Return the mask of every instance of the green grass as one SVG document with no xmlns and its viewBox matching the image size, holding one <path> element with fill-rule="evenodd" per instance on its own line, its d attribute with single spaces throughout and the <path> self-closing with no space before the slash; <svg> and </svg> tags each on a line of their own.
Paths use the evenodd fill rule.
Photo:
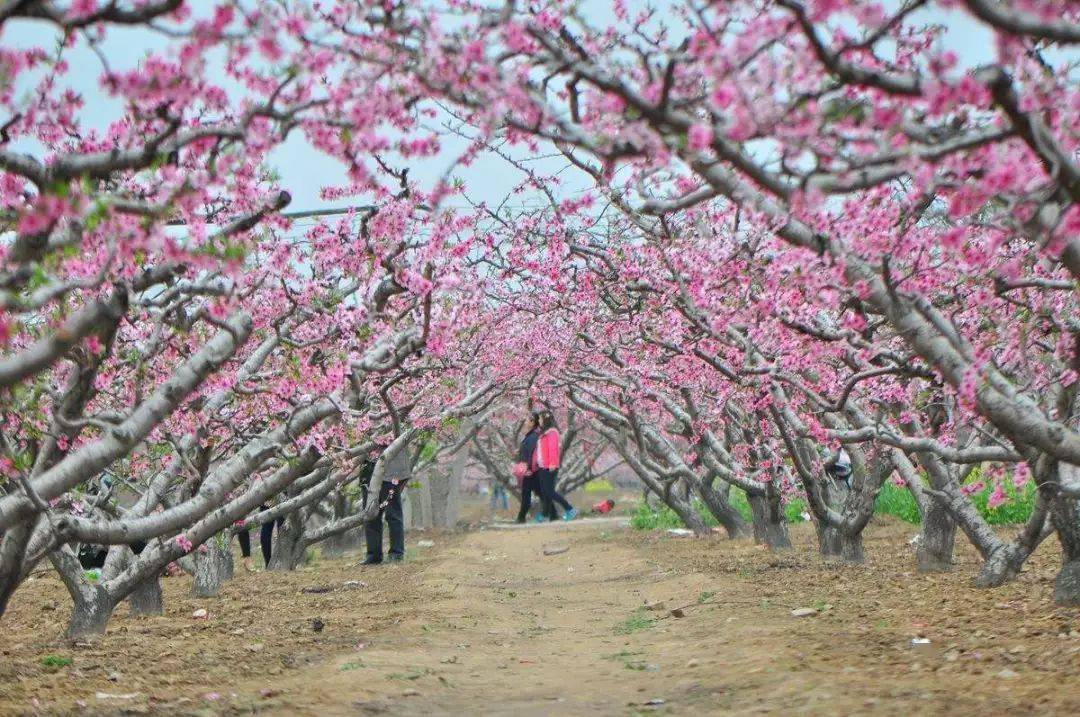
<svg viewBox="0 0 1080 717">
<path fill-rule="evenodd" d="M 584 492 L 592 494 L 592 493 L 599 494 L 610 493 L 616 489 L 612 482 L 606 479 L 600 478 L 591 481 L 584 486 Z"/>
<path fill-rule="evenodd" d="M 73 663 L 73 658 L 54 655 L 47 655 L 42 658 L 42 666 L 49 668 L 58 668 L 71 666 Z"/>
<path fill-rule="evenodd" d="M 1031 482 L 1022 489 L 1015 488 L 1010 480 L 1006 478 L 1005 490 L 1009 500 L 996 508 L 988 508 L 988 501 L 993 489 L 990 485 L 971 497 L 977 509 L 990 525 L 1006 525 L 1024 523 L 1030 516 L 1034 505 L 1036 489 Z M 912 524 L 921 524 L 921 516 L 914 498 L 906 488 L 887 481 L 875 501 L 875 515 L 890 515 Z M 685 527 L 676 513 L 667 506 L 661 505 L 656 509 L 651 509 L 643 502 L 638 504 L 631 518 L 631 527 L 641 530 L 653 530 Z M 795 499 L 785 505 L 785 515 L 789 523 L 802 522 L 801 514 L 808 509 L 803 499 Z M 748 522 L 751 517 L 750 507 L 744 492 L 733 488 L 730 495 L 731 503 Z M 702 502 L 695 499 L 694 506 L 708 526 L 716 526 L 717 522 Z"/>
<path fill-rule="evenodd" d="M 996 508 L 988 508 L 988 500 L 993 489 L 989 486 L 979 493 L 972 496 L 975 506 L 991 525 L 1014 524 L 1026 522 L 1033 511 L 1037 490 L 1033 482 L 1029 482 L 1024 488 L 1018 489 L 1013 485 L 1011 480 L 1007 479 L 1005 483 L 1005 492 L 1008 497 L 1007 501 Z"/>
<path fill-rule="evenodd" d="M 631 518 L 630 524 L 633 528 L 641 530 L 671 529 L 684 527 L 683 522 L 673 510 L 665 505 L 660 505 L 655 511 L 642 501 L 637 507 Z M 701 514 L 707 525 L 712 526 L 717 525 L 717 521 L 708 512 L 701 503 L 695 500 L 695 506 Z"/>
<path fill-rule="evenodd" d="M 601 655 L 601 659 L 616 661 L 623 661 L 644 654 L 642 651 L 634 651 L 622 650 L 621 652 Z"/>
<path fill-rule="evenodd" d="M 656 621 L 652 618 L 648 617 L 639 610 L 615 627 L 615 634 L 626 635 L 641 631 L 652 627 Z"/>
<path fill-rule="evenodd" d="M 914 498 L 906 487 L 898 487 L 890 481 L 886 481 L 875 502 L 875 515 L 891 515 L 910 523 L 917 524 L 921 523 L 921 515 Z"/>
<path fill-rule="evenodd" d="M 680 528 L 685 527 L 678 515 L 666 505 L 661 505 L 656 509 L 650 508 L 642 501 L 637 505 L 630 522 L 633 528 L 641 530 L 650 530 Z M 745 494 L 741 489 L 733 489 L 730 496 L 732 505 L 748 522 L 751 518 L 751 510 Z M 806 503 L 801 499 L 794 499 L 784 507 L 786 519 L 790 523 L 803 522 L 801 516 L 806 509 Z M 708 527 L 718 526 L 718 522 L 701 500 L 694 500 L 693 505 Z"/>
<path fill-rule="evenodd" d="M 630 651 L 624 650 L 618 653 L 602 655 L 602 659 L 609 660 L 622 663 L 626 669 L 637 671 L 643 671 L 647 670 L 649 666 L 647 662 L 640 657 L 645 653 L 638 651 Z"/>
<path fill-rule="evenodd" d="M 1007 525 L 1023 523 L 1030 517 L 1034 505 L 1036 489 L 1031 482 L 1022 489 L 1015 488 L 1010 480 L 1006 480 L 1005 489 L 1008 500 L 996 508 L 989 508 L 988 501 L 993 489 L 991 485 L 970 496 L 976 508 L 990 525 Z M 884 485 L 875 503 L 875 515 L 892 515 L 912 524 L 921 524 L 921 517 L 914 499 L 906 487 L 897 486 L 890 481 Z"/>
</svg>

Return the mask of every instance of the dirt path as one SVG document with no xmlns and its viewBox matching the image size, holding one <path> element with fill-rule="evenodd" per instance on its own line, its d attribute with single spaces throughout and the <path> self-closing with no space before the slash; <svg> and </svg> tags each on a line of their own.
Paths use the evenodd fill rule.
<svg viewBox="0 0 1080 717">
<path fill-rule="evenodd" d="M 56 576 L 45 575 L 22 589 L 16 609 L 4 617 L 0 654 L 0 714 L 118 714 L 486 715 L 909 714 L 1080 715 L 1080 610 L 1053 607 L 1049 597 L 1058 559 L 1054 546 L 1044 545 L 1018 580 L 992 592 L 970 587 L 978 558 L 964 545 L 952 574 L 913 575 L 908 525 L 877 520 L 867 531 L 868 566 L 824 566 L 816 555 L 810 526 L 793 527 L 796 551 L 775 557 L 746 541 L 678 538 L 591 522 L 435 536 L 435 547 L 420 547 L 412 535 L 406 565 L 360 568 L 357 556 L 317 561 L 293 573 L 241 573 L 214 599 L 192 598 L 189 577 L 165 579 L 166 615 L 136 618 L 121 607 L 104 636 L 88 644 L 68 645 L 58 638 L 66 619 L 65 596 Z M 815 616 L 799 618 L 790 614 L 797 607 L 813 607 Z M 912 646 L 913 636 L 930 639 L 929 646 Z M 192 616 L 200 607 L 209 609 L 209 620 Z"/>
<path fill-rule="evenodd" d="M 732 550 L 733 543 L 662 539 L 659 545 L 628 531 L 596 526 L 557 526 L 538 531 L 484 531 L 464 536 L 418 574 L 419 589 L 429 600 L 416 617 L 379 634 L 370 643 L 327 668 L 307 670 L 281 686 L 288 697 L 277 706 L 281 713 L 323 714 L 528 715 L 716 714 L 807 713 L 815 714 L 1008 713 L 1047 713 L 1080 705 L 1080 689 L 1052 681 L 1055 705 L 1039 697 L 1040 681 L 1014 687 L 995 664 L 956 674 L 926 668 L 953 662 L 936 644 L 925 650 L 911 648 L 905 631 L 859 632 L 853 614 L 802 618 L 790 615 L 802 597 L 797 586 L 777 592 L 773 577 L 696 570 L 687 557 Z M 770 560 L 750 545 L 738 548 L 768 568 Z M 543 555 L 545 545 L 569 548 L 557 555 Z M 665 610 L 644 610 L 644 604 L 664 601 Z M 1080 657 L 1073 649 L 1071 659 L 1074 676 Z M 669 610 L 682 607 L 684 617 L 672 617 Z M 818 605 L 827 615 L 834 607 Z"/>
<path fill-rule="evenodd" d="M 304 711 L 313 714 L 356 714 L 357 709 L 371 713 L 453 715 L 484 713 L 494 715 L 623 714 L 654 700 L 710 711 L 720 696 L 694 684 L 695 674 L 708 672 L 714 663 L 707 659 L 688 667 L 692 654 L 681 651 L 675 617 L 647 627 L 645 621 L 665 613 L 637 610 L 647 602 L 676 595 L 697 596 L 717 587 L 703 576 L 674 576 L 643 558 L 639 550 L 613 539 L 616 528 L 602 525 L 548 526 L 538 530 L 477 532 L 466 537 L 421 573 L 422 589 L 432 600 L 419 617 L 383 633 L 355 654 L 341 658 L 333 668 L 299 676 L 303 697 L 281 705 L 282 712 Z M 544 547 L 569 550 L 544 556 Z M 298 691 L 285 687 L 287 695 Z"/>
</svg>

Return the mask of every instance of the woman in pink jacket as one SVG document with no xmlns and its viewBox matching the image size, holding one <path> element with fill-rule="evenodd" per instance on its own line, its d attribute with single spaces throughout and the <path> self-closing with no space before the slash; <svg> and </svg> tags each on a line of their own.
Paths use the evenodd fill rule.
<svg viewBox="0 0 1080 717">
<path fill-rule="evenodd" d="M 561 437 L 550 411 L 544 410 L 539 415 L 538 428 L 540 433 L 533 456 L 533 468 L 540 490 L 546 512 L 544 516 L 550 520 L 557 520 L 558 516 L 554 504 L 559 504 L 564 510 L 563 519 L 568 521 L 576 517 L 577 512 L 573 507 L 556 489 L 556 485 L 561 456 Z M 538 521 L 543 519 L 538 516 Z"/>
</svg>

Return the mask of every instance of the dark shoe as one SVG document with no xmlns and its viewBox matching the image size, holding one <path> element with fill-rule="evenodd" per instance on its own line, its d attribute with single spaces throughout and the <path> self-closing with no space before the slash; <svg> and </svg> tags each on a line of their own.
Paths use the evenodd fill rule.
<svg viewBox="0 0 1080 717">
<path fill-rule="evenodd" d="M 374 565 L 381 564 L 383 561 L 381 557 L 367 556 L 361 563 L 361 565 Z"/>
</svg>

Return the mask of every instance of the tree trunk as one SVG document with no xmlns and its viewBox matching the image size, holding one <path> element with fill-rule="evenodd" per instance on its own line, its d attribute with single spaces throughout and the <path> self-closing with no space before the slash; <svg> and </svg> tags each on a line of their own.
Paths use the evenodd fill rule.
<svg viewBox="0 0 1080 717">
<path fill-rule="evenodd" d="M 820 554 L 826 562 L 837 562 L 855 565 L 865 563 L 865 556 L 861 531 L 848 533 L 819 521 L 818 526 L 818 534 Z"/>
<path fill-rule="evenodd" d="M 67 638 L 73 641 L 104 634 L 109 620 L 116 605 L 116 601 L 102 588 L 95 586 L 85 586 L 75 594 L 72 613 L 66 634 Z"/>
<path fill-rule="evenodd" d="M 448 471 L 445 475 L 431 471 L 431 495 L 433 523 L 435 527 L 450 530 L 456 529 L 460 516 L 460 487 L 468 460 L 468 453 L 462 450 L 456 453 Z"/>
<path fill-rule="evenodd" d="M 1035 505 L 1031 516 L 1019 534 L 1008 543 L 998 540 L 991 533 L 992 539 L 986 539 L 976 545 L 984 555 L 985 561 L 974 581 L 976 587 L 997 587 L 1015 578 L 1019 573 L 1023 565 L 1044 539 L 1052 532 L 1046 524 L 1046 515 L 1052 511 L 1053 499 L 1047 497 L 1054 483 L 1047 480 L 1037 495 Z M 983 549 L 981 545 L 987 545 L 988 549 Z"/>
<path fill-rule="evenodd" d="M 815 520 L 815 523 L 819 547 L 819 552 L 822 558 L 828 562 L 840 560 L 841 552 L 840 534 L 838 530 L 830 526 L 823 521 Z"/>
<path fill-rule="evenodd" d="M 862 530 L 852 533 L 840 532 L 840 537 L 841 559 L 845 564 L 858 565 L 865 563 L 865 554 L 863 545 Z"/>
<path fill-rule="evenodd" d="M 922 517 L 922 524 L 917 551 L 917 568 L 919 572 L 949 572 L 952 568 L 952 562 L 957 526 L 947 508 L 931 498 Z"/>
<path fill-rule="evenodd" d="M 693 506 L 692 503 L 676 499 L 674 490 L 668 504 L 679 517 L 687 528 L 691 530 L 698 535 L 704 535 L 712 533 L 702 517 Z"/>
<path fill-rule="evenodd" d="M 346 552 L 356 551 L 364 548 L 364 536 L 363 527 L 358 528 L 353 528 L 347 531 L 340 536 L 342 540 L 343 547 Z"/>
<path fill-rule="evenodd" d="M 235 562 L 230 542 L 226 542 L 225 546 L 221 550 L 221 556 L 223 563 L 223 581 L 228 581 L 233 579 L 235 575 Z M 227 533 L 225 537 L 229 537 Z"/>
<path fill-rule="evenodd" d="M 765 495 L 757 495 L 747 494 L 751 509 L 754 538 L 757 543 L 766 545 L 771 551 L 780 551 L 792 549 L 785 516 L 777 491 L 768 487 Z"/>
<path fill-rule="evenodd" d="M 987 557 L 974 580 L 975 587 L 986 588 L 998 587 L 1014 579 L 1019 572 L 1028 555 L 1026 551 L 1019 550 L 1015 543 L 1008 543 L 998 547 Z"/>
<path fill-rule="evenodd" d="M 426 475 L 409 482 L 405 491 L 405 496 L 408 500 L 411 513 L 410 519 L 406 524 L 406 528 L 433 528 L 433 511 L 430 481 Z M 427 472 L 431 473 L 430 467 Z"/>
<path fill-rule="evenodd" d="M 0 617 L 4 614 L 11 597 L 21 583 L 20 579 L 27 545 L 37 521 L 36 519 L 29 519 L 14 526 L 0 537 Z"/>
<path fill-rule="evenodd" d="M 459 505 L 458 488 L 460 476 L 464 469 L 464 459 L 467 459 L 467 453 L 460 452 L 447 473 L 431 469 L 428 473 L 428 483 L 430 487 L 431 521 L 433 527 L 443 529 L 452 530 L 456 527 L 459 516 Z"/>
<path fill-rule="evenodd" d="M 749 534 L 749 527 L 743 517 L 731 504 L 729 499 L 730 493 L 730 484 L 722 483 L 721 489 L 714 489 L 711 484 L 703 482 L 700 486 L 698 491 L 707 508 L 725 530 L 730 539 L 745 537 Z"/>
<path fill-rule="evenodd" d="M 195 555 L 189 554 L 181 556 L 175 563 L 186 573 L 193 576 L 195 575 L 196 569 Z"/>
<path fill-rule="evenodd" d="M 291 517 L 277 531 L 271 554 L 271 559 L 267 567 L 268 570 L 276 571 L 281 570 L 290 571 L 294 570 L 302 563 L 306 550 L 306 545 L 301 542 L 302 536 L 299 531 L 288 530 L 289 523 L 293 521 Z"/>
<path fill-rule="evenodd" d="M 197 597 L 205 598 L 218 596 L 225 573 L 225 563 L 224 552 L 213 539 L 205 543 L 206 551 L 197 550 L 195 554 L 195 571 L 192 592 Z"/>
<path fill-rule="evenodd" d="M 323 556 L 328 558 L 339 557 L 349 550 L 355 549 L 358 531 L 351 530 L 329 537 L 323 544 L 321 550 Z M 333 510 L 331 521 L 347 518 L 350 513 L 350 501 L 343 491 L 339 490 L 332 500 Z"/>
<path fill-rule="evenodd" d="M 142 581 L 129 596 L 130 614 L 138 616 L 155 616 L 163 614 L 163 596 L 159 576 L 155 575 Z"/>
<path fill-rule="evenodd" d="M 1057 604 L 1065 606 L 1080 606 L 1080 511 L 1077 500 L 1058 494 L 1051 501 L 1051 519 L 1062 547 L 1063 565 L 1055 580 L 1053 598 Z"/>
</svg>

